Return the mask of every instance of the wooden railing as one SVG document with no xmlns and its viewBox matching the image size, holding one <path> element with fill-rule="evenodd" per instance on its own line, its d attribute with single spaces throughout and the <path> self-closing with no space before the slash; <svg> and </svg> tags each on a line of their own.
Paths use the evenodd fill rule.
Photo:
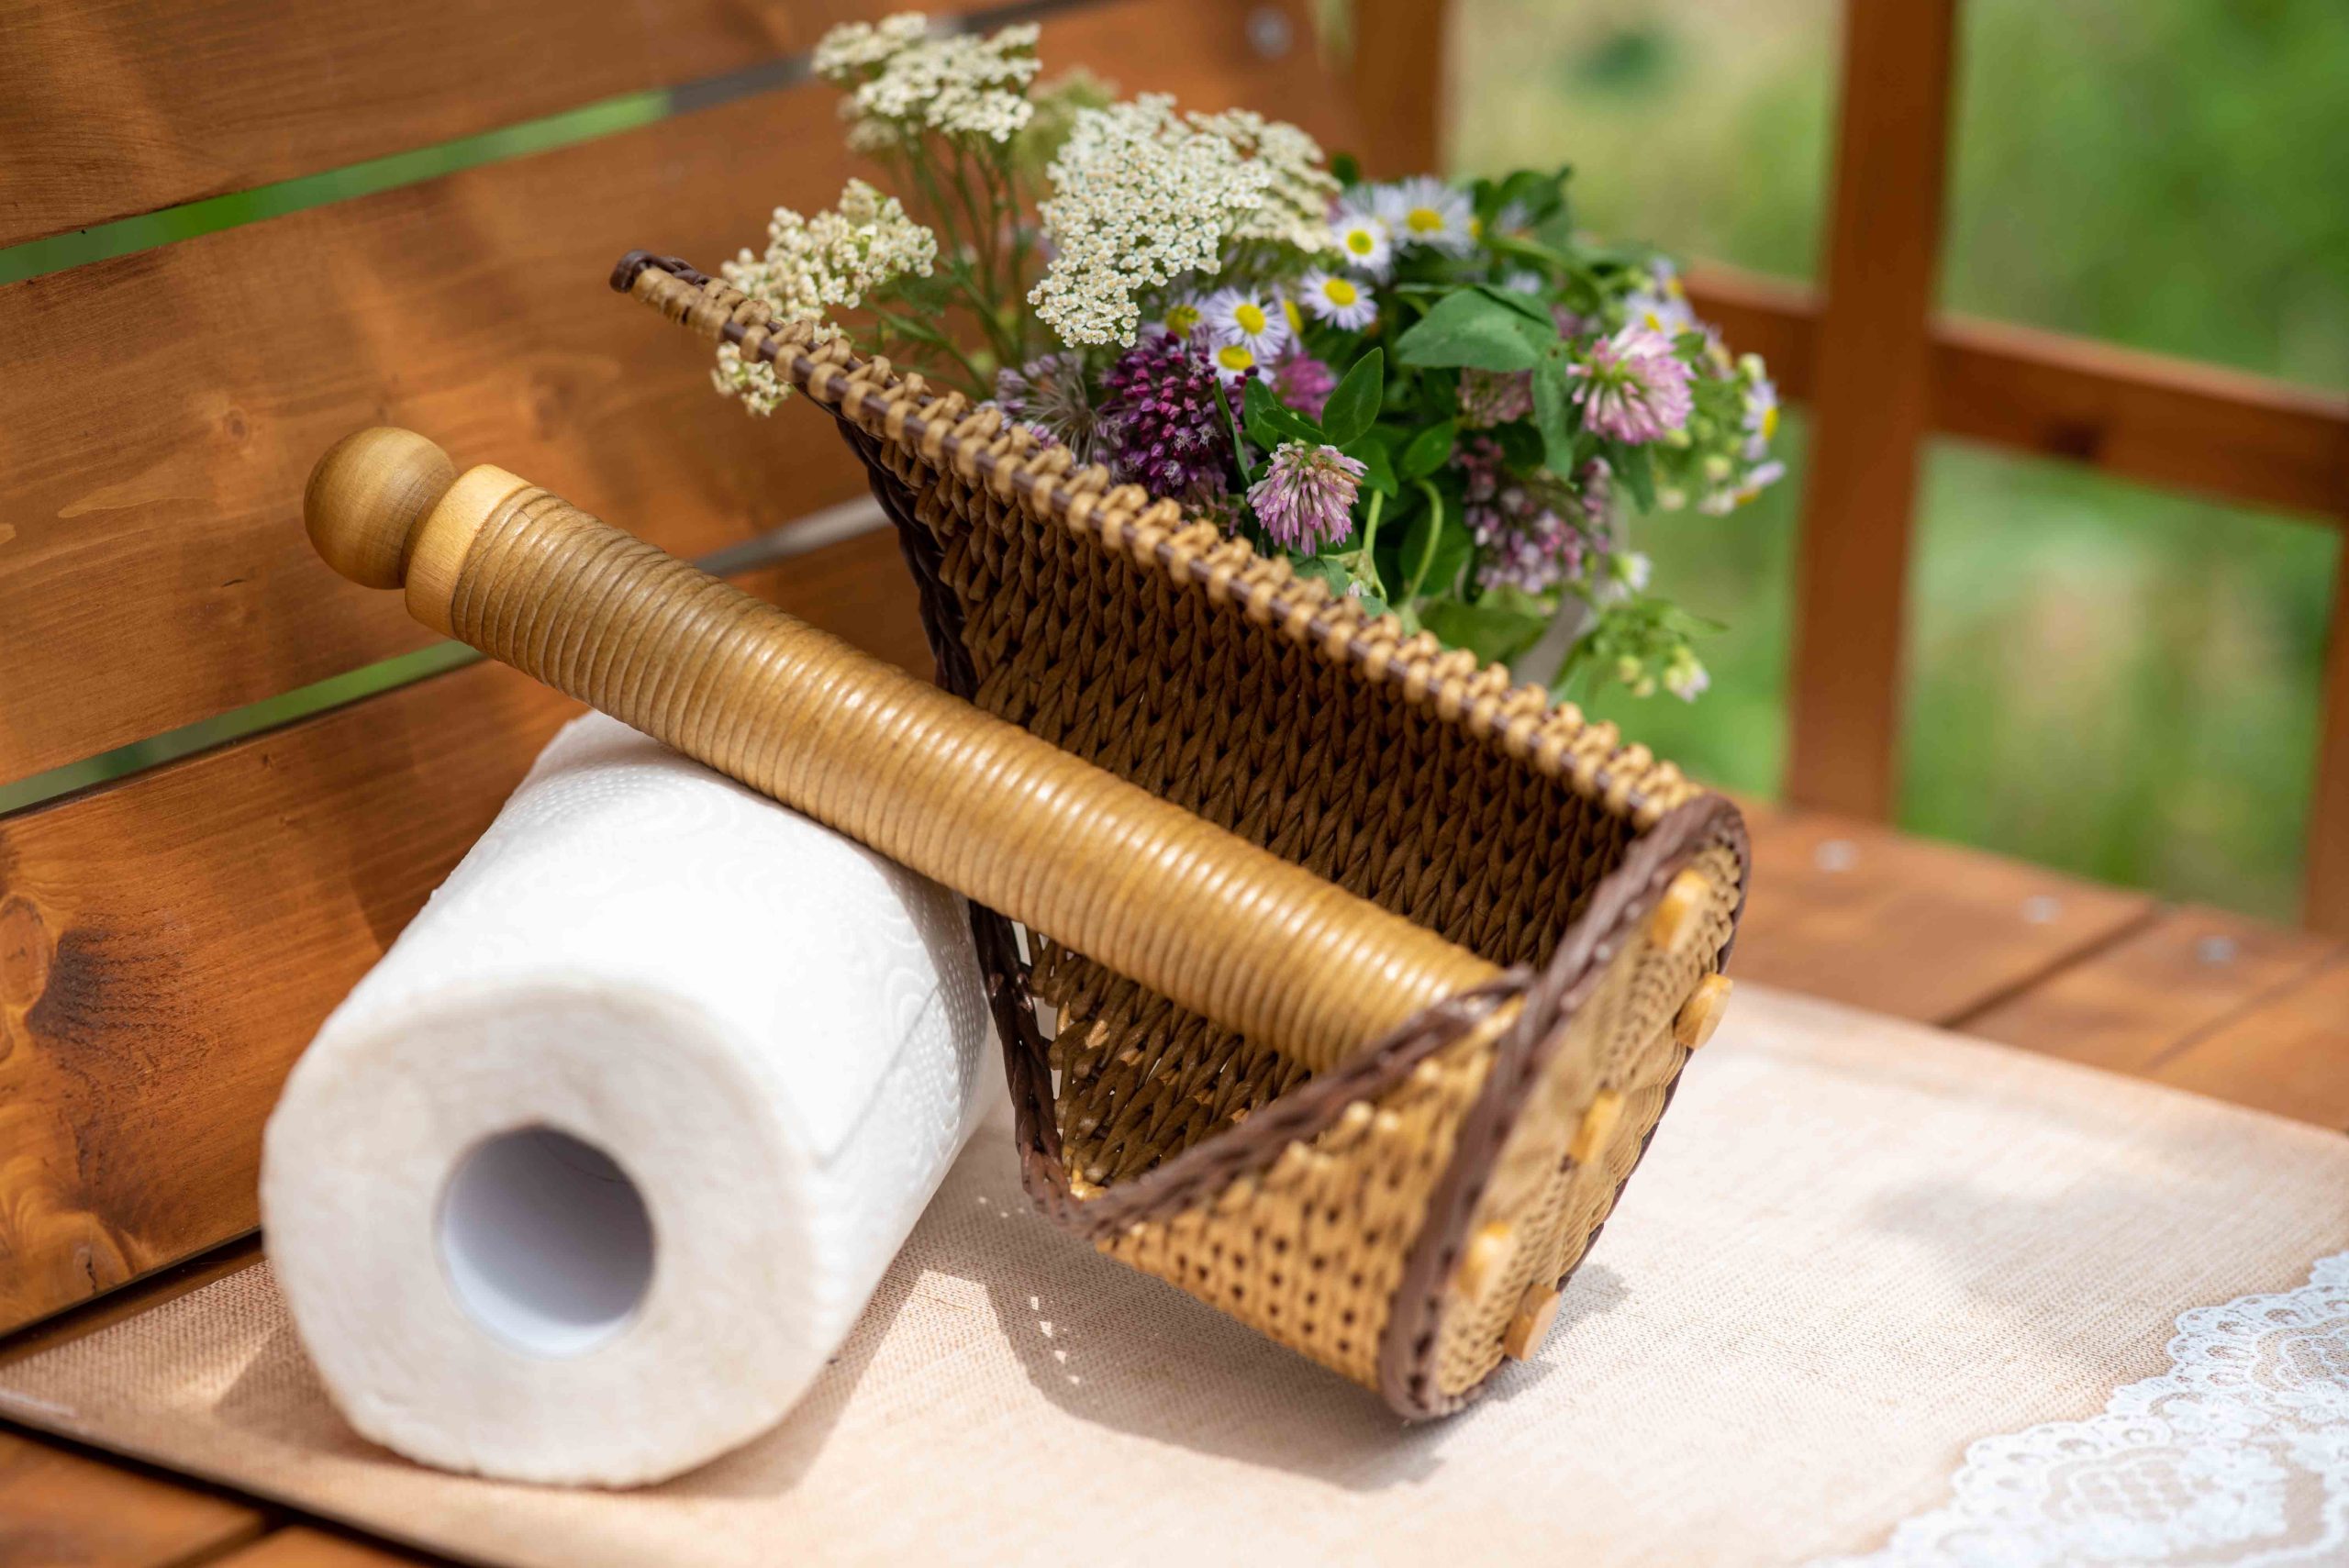
<svg viewBox="0 0 2349 1568">
<path fill-rule="evenodd" d="M 1793 801 L 1878 819 L 1890 816 L 1897 797 L 1910 552 L 1920 450 L 1936 433 L 2082 463 L 2125 478 L 2302 514 L 2344 532 L 2335 575 L 2306 867 L 2305 923 L 2330 934 L 2349 934 L 2349 401 L 2236 373 L 2025 328 L 1938 316 L 1933 308 L 1948 145 L 1958 0 L 1845 0 L 1840 120 L 1820 291 L 1706 267 L 1690 279 L 1698 306 L 1738 345 L 1765 354 L 1784 394 L 1809 405 L 1810 428 L 1798 573 L 1786 795 Z M 1444 6 L 1422 0 L 1357 0 L 1353 75 L 1376 136 L 1366 154 L 1379 171 L 1431 166 L 1439 157 Z"/>
</svg>

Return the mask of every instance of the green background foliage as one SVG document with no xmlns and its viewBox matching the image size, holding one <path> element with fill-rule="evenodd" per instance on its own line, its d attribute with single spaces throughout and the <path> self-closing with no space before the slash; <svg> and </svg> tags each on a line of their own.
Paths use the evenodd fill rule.
<svg viewBox="0 0 2349 1568">
<path fill-rule="evenodd" d="M 2333 529 L 2118 482 L 2068 467 L 1940 441 L 1925 465 L 1914 564 L 1901 824 L 2114 881 L 2284 918 L 2296 907 L 2310 787 Z M 1965 0 L 1942 297 L 1945 307 L 2211 361 L 2332 389 L 2349 387 L 2349 11 L 2335 0 Z M 1582 217 L 1598 230 L 1785 276 L 1814 275 L 1831 136 L 1840 8 L 1831 0 L 1458 0 L 1451 162 L 1462 173 L 1571 160 Z M 1660 588 L 1731 628 L 1701 647 L 1716 685 L 1698 706 L 1606 697 L 1598 710 L 1706 777 L 1758 794 L 1775 792 L 1782 772 L 1791 571 L 1804 434 L 1798 407 L 1781 430 L 1793 477 L 1732 518 L 1675 515 L 1643 526 Z"/>
</svg>

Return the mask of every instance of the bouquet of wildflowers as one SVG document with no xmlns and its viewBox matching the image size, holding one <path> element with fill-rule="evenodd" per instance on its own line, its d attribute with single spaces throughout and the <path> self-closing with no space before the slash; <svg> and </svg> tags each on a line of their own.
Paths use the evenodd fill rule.
<svg viewBox="0 0 2349 1568">
<path fill-rule="evenodd" d="M 1429 176 L 1375 184 L 1296 128 L 1241 110 L 1186 114 L 1164 95 L 1119 100 L 1084 73 L 1041 84 L 1033 24 L 978 38 L 907 16 L 834 28 L 815 55 L 818 72 L 842 89 L 850 147 L 877 161 L 897 195 L 854 179 L 829 213 L 775 212 L 765 250 L 728 264 L 726 278 L 789 319 L 812 321 L 993 403 L 1076 458 L 1171 499 L 1402 622 L 1488 660 L 1521 660 L 1554 624 L 1571 633 L 1551 686 L 1605 681 L 1694 698 L 1707 679 L 1690 641 L 1706 625 L 1650 589 L 1648 560 L 1629 544 L 1634 513 L 1732 509 L 1775 481 L 1776 393 L 1759 359 L 1736 356 L 1690 312 L 1671 263 L 1644 249 L 1602 246 L 1575 229 L 1564 170 L 1456 185 Z M 764 414 L 788 389 L 729 347 L 718 350 L 718 386 Z"/>
</svg>

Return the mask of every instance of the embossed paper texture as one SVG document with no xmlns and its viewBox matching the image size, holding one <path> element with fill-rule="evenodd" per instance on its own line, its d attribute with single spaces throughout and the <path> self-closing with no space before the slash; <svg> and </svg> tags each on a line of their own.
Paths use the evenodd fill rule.
<svg viewBox="0 0 2349 1568">
<path fill-rule="evenodd" d="M 1451 1421 L 1403 1429 L 1374 1398 L 1172 1290 L 1075 1245 L 1027 1208 L 1004 1127 L 979 1131 L 838 1360 L 784 1426 L 744 1450 L 661 1487 L 629 1494 L 552 1490 L 452 1478 L 413 1467 L 352 1436 L 324 1401 L 262 1267 L 0 1371 L 0 1409 L 16 1418 L 469 1559 L 512 1564 L 764 1564 L 778 1561 L 1054 1563 L 1107 1553 L 1119 1562 L 1781 1563 L 1881 1549 L 1900 1523 L 1943 1507 L 1973 1441 L 2103 1413 L 2117 1389 L 2167 1373 L 2181 1313 L 2307 1284 L 2314 1262 L 2349 1246 L 2349 1139 L 2174 1092 L 1749 986 L 1698 1062 L 1536 1360 L 1506 1371 L 1483 1403 Z"/>
</svg>

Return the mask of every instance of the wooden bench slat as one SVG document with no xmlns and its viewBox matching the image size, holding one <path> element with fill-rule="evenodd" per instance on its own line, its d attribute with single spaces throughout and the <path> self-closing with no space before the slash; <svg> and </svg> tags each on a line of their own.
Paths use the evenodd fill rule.
<svg viewBox="0 0 2349 1568">
<path fill-rule="evenodd" d="M 1754 848 L 1753 893 L 1731 965 L 1733 974 L 1925 1023 L 1951 1024 L 2146 918 L 2154 906 L 2148 895 L 2090 884 L 2032 866 L 1823 813 L 1747 805 Z"/>
<path fill-rule="evenodd" d="M 2151 922 L 2022 992 L 1964 1021 L 1967 1032 L 2106 1069 L 2145 1076 L 2182 1045 L 2310 975 L 2343 951 L 2338 943 L 2205 907 L 2165 910 Z"/>
<path fill-rule="evenodd" d="M 847 172 L 830 89 L 812 86 L 760 96 L 623 135 L 28 281 L 0 291 L 0 341 L 41 373 L 0 377 L 0 784 L 86 757 L 417 647 L 423 636 L 391 595 L 361 601 L 313 555 L 297 522 L 303 478 L 328 443 L 366 422 L 408 423 L 442 441 L 461 462 L 496 462 L 682 553 L 696 554 L 863 491 L 842 444 L 799 409 L 758 424 L 708 390 L 706 355 L 680 331 L 605 289 L 609 264 L 628 248 L 647 244 L 710 262 L 758 237 L 773 204 L 829 205 Z M 1169 6 L 1133 0 L 1056 17 L 1044 31 L 1048 70 L 1089 61 L 1131 90 L 1167 88 L 1200 107 L 1264 103 L 1324 133 L 1342 129 L 1338 92 L 1315 65 L 1301 17 L 1286 58 L 1264 60 L 1250 46 L 1244 0 Z"/>
<path fill-rule="evenodd" d="M 26 1568 L 166 1568 L 231 1548 L 262 1533 L 265 1524 L 259 1511 L 204 1492 L 180 1486 L 0 1429 L 0 1564 Z"/>
<path fill-rule="evenodd" d="M 2214 1029 L 2156 1064 L 2149 1074 L 2158 1081 L 2307 1121 L 2349 1130 L 2349 959 L 2341 959 L 2267 1001 Z"/>
<path fill-rule="evenodd" d="M 0 822 L 0 1331 L 59 1310 L 252 1229 L 261 1126 L 292 1059 L 488 823 L 548 737 L 578 706 L 506 667 L 481 663 Z M 911 587 L 891 534 L 876 532 L 751 575 L 744 584 L 876 653 L 927 673 L 930 668 Z"/>
<path fill-rule="evenodd" d="M 208 0 L 93 5 L 84 0 L 36 0 L 12 9 L 0 64 L 0 248 L 485 132 L 640 90 L 676 85 L 806 51 L 832 22 L 900 8 L 883 0 L 653 0 L 623 7 L 583 7 L 558 0 L 508 0 L 497 6 L 429 0 L 385 7 L 345 0 Z M 947 0 L 933 11 L 974 9 Z"/>
</svg>

